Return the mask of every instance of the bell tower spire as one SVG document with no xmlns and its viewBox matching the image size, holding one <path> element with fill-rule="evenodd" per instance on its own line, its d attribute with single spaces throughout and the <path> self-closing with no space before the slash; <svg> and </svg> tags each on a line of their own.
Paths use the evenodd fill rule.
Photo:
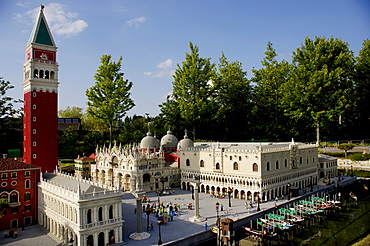
<svg viewBox="0 0 370 246">
<path fill-rule="evenodd" d="M 58 164 L 58 133 L 57 112 L 58 90 L 58 64 L 56 58 L 57 48 L 43 12 L 45 7 L 41 4 L 39 14 L 32 31 L 25 50 L 24 77 L 23 85 L 24 101 L 24 161 L 42 168 L 42 172 L 53 172 L 54 167 Z"/>
</svg>

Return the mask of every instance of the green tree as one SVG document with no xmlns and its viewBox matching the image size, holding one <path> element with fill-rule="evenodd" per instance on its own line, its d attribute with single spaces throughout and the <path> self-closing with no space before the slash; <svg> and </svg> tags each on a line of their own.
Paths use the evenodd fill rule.
<svg viewBox="0 0 370 246">
<path fill-rule="evenodd" d="M 4 211 L 8 208 L 10 208 L 10 205 L 7 198 L 0 198 L 0 219 L 3 215 Z"/>
<path fill-rule="evenodd" d="M 282 85 L 287 82 L 292 68 L 290 63 L 284 60 L 279 63 L 276 59 L 277 55 L 276 51 L 273 47 L 271 42 L 267 42 L 267 49 L 264 54 L 266 55 L 261 63 L 263 67 L 260 69 L 252 69 L 253 75 L 252 80 L 255 84 L 253 101 L 255 106 L 254 108 L 255 130 L 259 138 L 268 138 L 272 140 L 281 140 L 289 130 L 288 125 L 289 121 L 285 115 L 284 117 L 284 111 L 281 105 L 282 103 L 282 96 L 283 92 L 281 89 Z"/>
<path fill-rule="evenodd" d="M 316 137 L 317 143 L 320 143 L 320 130 L 324 127 L 330 126 L 337 129 L 346 120 L 343 116 L 352 106 L 351 100 L 352 84 L 354 61 L 353 53 L 349 49 L 348 44 L 340 39 L 317 37 L 313 40 L 306 37 L 304 45 L 293 52 L 293 70 L 289 80 L 283 87 L 283 101 L 285 109 L 285 114 L 296 120 L 301 120 L 305 123 L 316 127 Z"/>
<path fill-rule="evenodd" d="M 61 118 L 80 118 L 80 120 L 83 116 L 83 110 L 82 108 L 73 106 L 74 107 L 67 106 L 66 109 L 62 110 L 58 110 L 58 117 Z"/>
<path fill-rule="evenodd" d="M 199 56 L 199 48 L 191 42 L 189 42 L 190 53 L 186 53 L 185 60 L 181 65 L 177 64 L 177 68 L 174 75 L 172 99 L 176 102 L 165 106 L 175 106 L 179 108 L 181 118 L 192 128 L 193 134 L 193 138 L 195 139 L 196 128 L 209 119 L 211 111 L 211 103 L 210 99 L 212 94 L 210 82 L 215 77 L 215 64 L 211 62 L 211 58 L 203 58 Z"/>
<path fill-rule="evenodd" d="M 245 133 L 240 130 L 249 129 L 248 124 L 250 118 L 251 100 L 251 87 L 247 78 L 247 72 L 243 70 L 242 65 L 239 61 L 229 62 L 223 52 L 218 67 L 218 72 L 213 82 L 213 98 L 216 110 L 214 117 L 218 123 L 217 126 L 224 135 L 224 140 L 233 141 L 239 141 L 245 137 Z"/>
<path fill-rule="evenodd" d="M 77 146 L 78 148 L 78 141 L 79 137 L 77 132 L 74 130 L 72 126 L 69 126 L 68 128 L 61 133 L 58 140 L 59 140 L 59 150 L 61 157 L 69 157 L 76 158 L 79 153 Z"/>
<path fill-rule="evenodd" d="M 13 98 L 7 95 L 8 91 L 14 88 L 9 81 L 5 81 L 1 76 L 0 78 L 0 140 L 1 138 L 0 147 L 0 153 L 7 153 L 8 149 L 22 149 L 22 143 L 23 139 L 22 132 L 22 120 L 23 122 L 22 113 L 23 109 L 21 108 L 16 109 L 15 105 L 22 102 L 22 100 L 13 99 Z"/>
<path fill-rule="evenodd" d="M 88 105 L 87 112 L 89 114 L 95 118 L 102 120 L 109 128 L 110 138 L 110 142 L 112 142 L 112 133 L 113 129 L 125 115 L 127 111 L 133 108 L 135 105 L 133 101 L 130 97 L 130 90 L 132 86 L 132 82 L 124 79 L 124 73 L 120 72 L 121 68 L 122 57 L 119 58 L 117 62 L 111 61 L 111 55 L 103 55 L 101 58 L 101 63 L 94 77 L 96 83 L 85 92 L 88 100 L 87 105 Z"/>
<path fill-rule="evenodd" d="M 347 154 L 348 150 L 350 150 L 354 148 L 355 146 L 354 144 L 348 143 L 341 143 L 343 144 L 339 144 L 337 147 L 338 149 L 346 151 L 345 152 L 345 158 L 347 158 Z"/>
<path fill-rule="evenodd" d="M 359 120 L 353 125 L 358 125 L 358 128 L 360 131 L 358 135 L 361 136 L 366 135 L 367 137 L 370 132 L 369 130 L 370 120 L 370 110 L 369 112 L 370 104 L 370 40 L 366 39 L 368 40 L 364 40 L 362 49 L 359 51 L 359 55 L 356 58 L 356 62 L 355 71 L 356 69 L 355 84 L 357 113 L 356 118 Z"/>
<path fill-rule="evenodd" d="M 22 111 L 22 109 L 16 109 L 14 106 L 15 103 L 19 103 L 23 101 L 21 100 L 16 100 L 11 97 L 6 95 L 7 91 L 14 88 L 15 87 L 9 83 L 11 82 L 3 80 L 3 77 L 0 77 L 0 118 L 8 117 L 9 116 L 13 116 Z"/>
</svg>

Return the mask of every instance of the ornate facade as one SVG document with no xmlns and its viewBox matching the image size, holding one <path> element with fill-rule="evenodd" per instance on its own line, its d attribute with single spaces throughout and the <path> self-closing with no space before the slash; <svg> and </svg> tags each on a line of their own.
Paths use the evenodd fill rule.
<svg viewBox="0 0 370 246">
<path fill-rule="evenodd" d="M 181 177 L 181 189 L 190 189 L 190 184 L 196 176 L 200 177 L 200 191 L 203 192 L 216 195 L 228 195 L 230 192 L 231 197 L 253 201 L 259 197 L 263 201 L 270 200 L 288 193 L 290 188 L 303 188 L 317 183 L 318 175 L 318 166 L 319 162 L 317 145 L 313 145 L 300 143 L 295 143 L 292 139 L 292 143 L 196 143 L 193 148 L 182 149 L 180 153 Z"/>
<path fill-rule="evenodd" d="M 59 173 L 43 173 L 39 185 L 38 217 L 40 225 L 45 227 L 56 238 L 64 243 L 72 243 L 81 246 L 104 245 L 122 242 L 122 226 L 124 221 L 122 219 L 122 192 L 117 188 L 95 183 L 87 180 Z"/>
<path fill-rule="evenodd" d="M 125 146 L 117 145 L 106 147 L 98 147 L 96 150 L 96 163 L 91 165 L 91 175 L 94 181 L 104 184 L 114 186 L 126 191 L 132 192 L 136 190 L 142 190 L 146 192 L 167 188 L 175 187 L 180 185 L 180 171 L 177 156 L 175 155 L 178 142 L 176 137 L 169 131 L 160 141 L 149 132 L 142 140 L 139 146 Z"/>
</svg>

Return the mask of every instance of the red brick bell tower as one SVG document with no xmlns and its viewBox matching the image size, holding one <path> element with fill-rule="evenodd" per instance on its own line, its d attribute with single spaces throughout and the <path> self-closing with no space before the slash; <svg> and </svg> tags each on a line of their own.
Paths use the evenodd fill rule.
<svg viewBox="0 0 370 246">
<path fill-rule="evenodd" d="M 56 60 L 56 54 L 57 48 L 55 44 L 43 12 L 44 6 L 41 5 L 39 14 L 29 40 L 25 49 L 24 80 L 23 84 L 24 102 L 24 162 L 41 167 L 41 172 L 53 172 L 58 163 L 58 127 L 57 123 L 58 79 L 58 64 Z"/>
</svg>

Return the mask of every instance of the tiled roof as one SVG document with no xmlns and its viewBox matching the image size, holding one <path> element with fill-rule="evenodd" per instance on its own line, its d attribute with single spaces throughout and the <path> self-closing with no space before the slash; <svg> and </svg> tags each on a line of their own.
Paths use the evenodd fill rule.
<svg viewBox="0 0 370 246">
<path fill-rule="evenodd" d="M 39 167 L 29 164 L 23 162 L 23 158 L 19 158 L 15 159 L 11 158 L 6 158 L 8 159 L 0 159 L 0 171 L 6 171 L 22 169 L 35 169 L 39 168 Z"/>
</svg>

